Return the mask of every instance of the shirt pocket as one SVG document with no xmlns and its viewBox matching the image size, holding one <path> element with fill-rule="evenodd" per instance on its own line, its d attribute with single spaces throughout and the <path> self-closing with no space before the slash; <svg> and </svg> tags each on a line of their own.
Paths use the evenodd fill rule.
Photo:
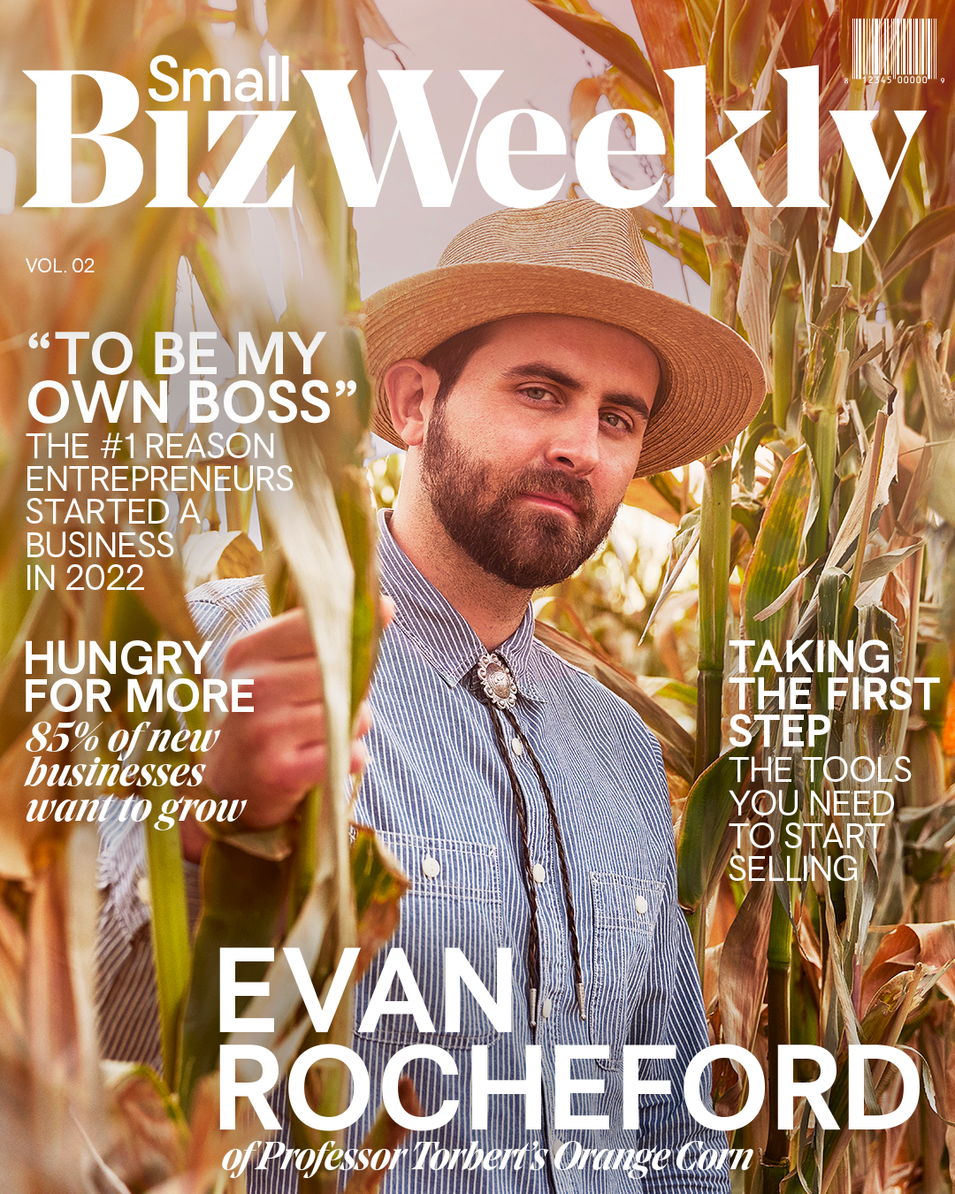
<svg viewBox="0 0 955 1194">
<path fill-rule="evenodd" d="M 494 998 L 497 993 L 497 951 L 504 943 L 503 896 L 499 853 L 496 847 L 481 843 L 434 838 L 404 833 L 376 831 L 377 838 L 395 854 L 413 884 L 400 903 L 400 924 L 395 934 L 380 950 L 358 988 L 356 1000 L 356 1030 L 391 947 L 403 948 L 436 1032 L 422 1034 L 411 1015 L 382 1015 L 374 1032 L 360 1034 L 360 1038 L 390 1044 L 428 1043 L 447 1049 L 466 1048 L 474 1044 L 492 1044 L 500 1035 L 466 989 L 461 992 L 460 1032 L 445 1032 L 445 950 L 458 947 Z M 392 998 L 399 1001 L 404 998 L 397 983 L 392 988 Z"/>
<path fill-rule="evenodd" d="M 663 885 L 658 882 L 593 871 L 590 876 L 593 914 L 593 981 L 588 1006 L 588 1024 L 591 1043 L 609 1046 L 609 1058 L 596 1061 L 600 1069 L 619 1070 L 622 1065 L 622 1047 L 630 1042 L 631 1026 L 645 985 L 650 964 L 654 930 L 663 902 Z"/>
</svg>

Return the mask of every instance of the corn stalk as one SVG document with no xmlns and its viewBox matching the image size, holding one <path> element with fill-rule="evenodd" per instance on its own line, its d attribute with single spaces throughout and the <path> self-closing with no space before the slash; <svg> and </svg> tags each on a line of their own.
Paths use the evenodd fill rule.
<svg viewBox="0 0 955 1194">
<path fill-rule="evenodd" d="M 952 690 L 952 507 L 931 477 L 952 477 L 951 363 L 953 191 L 946 169 L 955 140 L 948 90 L 955 65 L 948 40 L 936 81 L 913 88 L 887 81 L 867 87 L 850 79 L 848 10 L 810 6 L 632 2 L 646 51 L 583 2 L 532 0 L 533 5 L 610 61 L 606 74 L 581 84 L 573 99 L 575 128 L 594 113 L 599 100 L 649 113 L 668 133 L 664 177 L 673 173 L 671 69 L 706 64 L 706 150 L 727 139 L 716 123 L 726 109 L 767 108 L 771 114 L 740 140 L 741 152 L 764 196 L 778 206 L 787 190 L 786 84 L 774 71 L 820 63 L 820 208 L 733 209 L 712 171 L 708 177 L 709 206 L 693 211 L 699 232 L 676 225 L 666 209 L 633 211 L 645 236 L 710 282 L 710 313 L 744 332 L 763 361 L 773 391 L 749 430 L 707 463 L 698 514 L 675 476 L 651 478 L 632 499 L 673 522 L 700 520 L 695 783 L 685 797 L 677 791 L 679 894 L 708 984 L 716 946 L 723 949 L 711 1019 L 717 1039 L 768 1047 L 768 1106 L 775 1107 L 777 1045 L 820 1044 L 837 1057 L 838 1075 L 828 1101 L 841 1129 L 826 1134 L 805 1115 L 792 1131 L 740 1129 L 733 1143 L 761 1150 L 760 1169 L 734 1177 L 747 1190 L 915 1187 L 920 1175 L 907 1156 L 923 1156 L 926 1189 L 950 1188 L 937 1162 L 947 1129 L 927 1111 L 908 1139 L 877 1132 L 857 1141 L 846 1126 L 846 1043 L 908 1042 L 930 1053 L 938 1108 L 945 1121 L 955 1120 L 950 1066 L 955 990 L 938 990 L 947 923 L 955 917 L 951 855 L 936 850 L 952 821 L 951 760 L 942 758 L 939 735 L 955 716 L 937 696 L 926 701 L 922 726 L 902 710 L 854 709 L 829 699 L 828 682 L 844 674 L 838 665 L 786 665 L 785 646 L 813 640 L 840 650 L 869 639 L 884 644 L 894 677 L 936 677 L 938 694 Z M 817 811 L 839 785 L 822 777 L 824 759 L 853 763 L 865 757 L 890 770 L 910 759 L 913 778 L 889 781 L 896 812 L 888 819 L 862 815 L 868 845 L 844 845 L 852 873 L 812 873 L 812 833 L 840 831 L 841 819 Z M 894 109 L 926 109 L 889 200 L 862 248 L 835 255 L 832 237 L 840 217 L 856 230 L 872 221 L 829 111 L 873 109 L 879 146 L 890 173 L 904 145 Z M 755 713 L 754 689 L 728 685 L 723 658 L 728 624 L 736 638 L 752 640 L 738 671 L 772 691 L 802 676 L 810 706 L 798 715 L 800 746 L 785 742 L 780 723 L 746 746 L 727 749 L 724 712 Z M 654 593 L 647 595 L 658 632 L 640 656 L 659 675 L 690 679 Z M 950 10 L 931 3 L 893 6 L 891 16 L 938 18 L 939 45 L 952 34 Z M 737 1107 L 740 1089 L 718 1072 L 713 1097 L 727 1112 Z M 779 796 L 774 812 L 754 812 L 751 795 L 768 786 Z M 812 715 L 831 718 L 829 733 L 810 742 L 806 729 Z M 592 603 L 587 574 L 563 598 Z M 784 663 L 752 670 L 767 643 Z M 729 597 L 739 567 L 739 622 L 735 624 Z M 739 846 L 755 827 L 773 847 Z M 898 942 L 925 941 L 902 963 Z M 888 8 L 870 5 L 851 16 L 888 16 Z M 744 827 L 731 793 L 751 806 Z M 895 985 L 884 985 L 891 957 L 898 958 Z M 641 576 L 636 559 L 620 561 L 631 579 Z M 756 898 L 773 874 L 775 899 Z M 923 536 L 934 558 L 930 574 L 924 568 Z M 759 711 L 781 714 L 778 697 Z"/>
</svg>

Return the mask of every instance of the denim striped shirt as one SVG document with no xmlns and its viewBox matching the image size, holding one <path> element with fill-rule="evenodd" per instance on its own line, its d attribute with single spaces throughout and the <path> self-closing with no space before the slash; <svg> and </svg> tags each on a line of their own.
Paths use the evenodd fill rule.
<svg viewBox="0 0 955 1194">
<path fill-rule="evenodd" d="M 691 1058 L 709 1044 L 689 932 L 676 902 L 672 823 L 659 746 L 627 704 L 535 640 L 530 608 L 515 633 L 499 648 L 520 690 L 514 712 L 550 786 L 567 852 L 585 988 L 586 1020 L 577 1011 L 567 912 L 552 822 L 532 762 L 511 731 L 505 737 L 527 804 L 527 832 L 538 903 L 541 988 L 537 1028 L 530 1027 L 526 1001 L 529 913 L 514 796 L 487 711 L 463 682 L 484 651 L 472 628 L 402 553 L 382 520 L 379 546 L 382 587 L 396 602 L 396 617 L 383 639 L 371 694 L 374 723 L 367 740 L 370 758 L 355 812 L 397 856 L 412 882 L 391 947 L 402 948 L 436 1031 L 424 1033 L 402 1007 L 399 987 L 372 1032 L 356 1032 L 354 1045 L 371 1075 L 368 1113 L 348 1133 L 348 1147 L 357 1147 L 373 1120 L 384 1067 L 397 1050 L 416 1043 L 436 1046 L 452 1057 L 458 1074 L 444 1075 L 432 1060 L 412 1060 L 407 1068 L 425 1114 L 432 1115 L 448 1100 L 458 1100 L 458 1110 L 443 1127 L 410 1133 L 382 1188 L 392 1193 L 457 1191 L 608 1194 L 618 1191 L 726 1191 L 725 1135 L 699 1125 L 683 1101 L 683 1075 Z M 445 1031 L 445 950 L 460 949 L 492 995 L 497 991 L 497 951 L 510 948 L 513 971 L 512 1030 L 498 1031 L 465 988 L 458 1031 Z M 258 582 L 228 581 L 197 589 L 191 602 L 200 632 L 217 640 L 217 655 L 228 639 L 266 614 L 264 591 Z M 490 1081 L 525 1079 L 528 1046 L 540 1047 L 543 1127 L 527 1129 L 523 1094 L 490 1093 L 485 1128 L 473 1126 L 470 1097 L 472 1048 L 485 1050 Z M 677 1057 L 640 1061 L 640 1082 L 669 1081 L 670 1093 L 639 1094 L 639 1128 L 623 1128 L 625 1045 L 671 1046 Z M 251 1194 L 295 1191 L 294 1165 L 280 1156 L 249 1172 Z M 104 1024 L 112 1024 L 115 1043 L 143 1018 L 123 1003 L 115 980 L 105 999 Z M 102 871 L 112 899 L 132 865 L 117 843 L 106 843 Z M 355 993 L 356 1030 L 390 951 L 384 948 Z M 133 885 L 127 879 L 118 901 L 133 900 Z M 114 980 L 130 961 L 113 961 Z M 102 953 L 115 936 L 107 922 Z M 580 1051 L 569 1063 L 560 1045 Z M 127 908 L 114 919 L 135 920 Z"/>
</svg>

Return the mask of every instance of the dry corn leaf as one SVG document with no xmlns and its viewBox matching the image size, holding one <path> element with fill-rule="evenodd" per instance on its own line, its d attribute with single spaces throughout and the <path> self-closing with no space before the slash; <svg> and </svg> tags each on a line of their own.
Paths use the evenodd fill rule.
<svg viewBox="0 0 955 1194">
<path fill-rule="evenodd" d="M 724 941 L 719 966 L 719 996 L 724 1038 L 727 1042 L 752 1050 L 757 1034 L 767 975 L 767 953 L 774 889 L 772 882 L 752 884 Z"/>
<path fill-rule="evenodd" d="M 918 963 L 932 970 L 938 970 L 955 964 L 955 921 L 933 924 L 902 924 L 884 937 L 875 956 L 864 977 L 862 988 L 862 1007 L 866 1009 L 879 990 L 896 975 L 913 969 Z M 950 970 L 938 980 L 938 987 L 950 1000 L 955 1001 L 955 974 Z"/>
<path fill-rule="evenodd" d="M 187 1133 L 183 1122 L 164 1085 L 148 1067 L 106 1062 L 104 1066 L 113 1140 L 103 1160 L 126 1185 L 136 1189 L 149 1188 L 166 1180 L 183 1169 L 187 1150 Z"/>
</svg>

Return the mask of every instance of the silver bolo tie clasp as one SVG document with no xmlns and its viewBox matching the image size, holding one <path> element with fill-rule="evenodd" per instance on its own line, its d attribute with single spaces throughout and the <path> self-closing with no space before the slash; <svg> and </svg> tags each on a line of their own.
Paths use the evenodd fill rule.
<svg viewBox="0 0 955 1194">
<path fill-rule="evenodd" d="M 477 672 L 483 690 L 489 701 L 498 708 L 504 710 L 512 710 L 517 698 L 517 687 L 509 668 L 495 652 L 485 652 L 478 661 Z"/>
</svg>

